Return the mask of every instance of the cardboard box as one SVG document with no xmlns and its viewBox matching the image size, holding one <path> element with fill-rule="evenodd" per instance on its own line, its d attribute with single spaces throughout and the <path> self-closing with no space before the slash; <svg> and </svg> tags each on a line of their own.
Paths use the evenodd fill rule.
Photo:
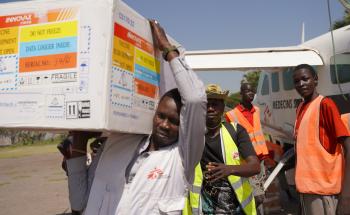
<svg viewBox="0 0 350 215">
<path fill-rule="evenodd" d="M 1 4 L 0 21 L 0 127 L 13 128 L 62 129 L 79 129 L 116 131 L 138 133 L 150 133 L 152 120 L 159 96 L 160 67 L 170 67 L 156 59 L 148 20 L 137 13 L 121 1 L 101 0 L 39 0 Z"/>
</svg>

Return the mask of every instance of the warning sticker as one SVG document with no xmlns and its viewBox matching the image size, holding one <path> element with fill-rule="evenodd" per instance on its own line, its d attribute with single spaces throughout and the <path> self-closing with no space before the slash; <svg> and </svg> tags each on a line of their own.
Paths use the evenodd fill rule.
<svg viewBox="0 0 350 215">
<path fill-rule="evenodd" d="M 148 97 L 148 99 L 143 100 L 144 103 L 138 103 L 137 107 L 150 109 L 148 105 L 154 103 L 158 96 L 160 76 L 159 75 L 159 61 L 154 56 L 154 52 L 153 45 L 142 37 L 123 26 L 115 22 L 114 28 L 113 67 L 112 66 L 114 72 L 111 79 L 111 98 L 112 104 L 116 104 L 132 108 L 132 97 Z M 124 87 L 121 83 L 120 79 L 124 79 L 127 86 L 133 86 L 133 88 Z M 127 71 L 132 74 L 126 78 L 124 77 Z M 115 77 L 119 77 L 118 81 Z"/>
<path fill-rule="evenodd" d="M 72 82 L 76 82 L 78 78 L 77 72 L 68 72 L 64 73 L 54 73 L 51 75 L 51 79 L 52 83 L 61 83 Z"/>
<path fill-rule="evenodd" d="M 72 69 L 77 73 L 78 43 L 78 8 L 71 8 L 60 8 L 43 11 L 15 14 L 11 14 L 4 16 L 0 16 L 0 55 L 1 59 L 0 66 L 0 89 L 7 89 L 16 85 L 17 79 L 20 87 L 27 87 L 35 85 L 70 82 L 78 82 L 76 75 L 72 74 Z M 49 74 L 52 70 L 56 71 L 52 78 L 53 82 L 47 82 L 51 79 Z M 61 70 L 59 74 L 56 70 Z M 66 75 L 61 73 L 67 73 Z M 29 73 L 32 75 L 25 74 Z"/>
<path fill-rule="evenodd" d="M 70 22 L 66 22 L 47 24 L 32 26 L 26 26 L 21 28 L 20 37 L 20 42 L 26 42 L 42 40 L 56 39 L 61 38 L 77 36 L 77 21 L 74 21 Z"/>
<path fill-rule="evenodd" d="M 134 79 L 133 74 L 128 71 L 115 67 L 113 67 L 112 72 L 111 87 L 110 98 L 112 105 L 131 108 L 132 106 L 132 98 L 134 94 Z"/>
<path fill-rule="evenodd" d="M 66 104 L 66 119 L 77 119 L 86 118 L 90 118 L 90 100 L 86 100 L 82 101 L 68 101 Z"/>
<path fill-rule="evenodd" d="M 65 96 L 63 95 L 48 95 L 46 99 L 46 103 L 48 104 L 47 109 L 47 118 L 64 118 L 65 102 Z"/>
<path fill-rule="evenodd" d="M 72 21 L 70 22 L 66 22 L 22 27 L 20 34 L 20 66 L 19 68 L 20 72 L 29 72 L 73 68 L 77 68 L 77 21 Z"/>
</svg>

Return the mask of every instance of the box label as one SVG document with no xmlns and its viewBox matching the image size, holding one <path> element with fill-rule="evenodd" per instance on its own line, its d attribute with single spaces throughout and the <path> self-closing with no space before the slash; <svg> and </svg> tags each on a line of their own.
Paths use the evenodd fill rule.
<svg viewBox="0 0 350 215">
<path fill-rule="evenodd" d="M 0 90 L 13 90 L 44 85 L 51 86 L 56 83 L 71 83 L 75 82 L 77 86 L 79 80 L 76 76 L 68 81 L 57 81 L 54 75 L 51 83 L 50 78 L 51 74 L 62 73 L 67 73 L 69 77 L 74 71 L 77 75 L 78 65 L 78 37 L 79 31 L 78 16 L 79 10 L 75 7 L 67 8 L 49 9 L 45 11 L 14 14 L 10 14 L 5 16 L 0 16 L 0 68 L 2 64 L 9 65 L 11 61 L 11 69 L 2 69 L 6 72 L 0 73 Z M 12 62 L 13 59 L 17 59 L 16 63 Z"/>
<path fill-rule="evenodd" d="M 66 119 L 77 119 L 86 118 L 90 118 L 90 100 L 86 100 L 82 101 L 68 101 L 66 104 Z"/>
<path fill-rule="evenodd" d="M 150 103 L 156 103 L 159 90 L 159 84 L 160 80 L 159 71 L 159 62 L 154 55 L 154 50 L 152 42 L 145 39 L 141 36 L 116 21 L 114 27 L 114 33 L 113 56 L 112 58 L 113 62 L 111 84 L 111 103 L 119 105 L 122 107 L 131 109 L 135 107 L 139 108 L 144 106 L 138 105 L 133 106 L 133 102 L 130 102 L 131 98 L 135 101 L 140 100 Z M 128 93 L 121 91 L 120 82 L 115 78 L 116 76 L 121 77 L 126 75 L 124 74 L 128 74 L 128 86 L 134 86 L 132 89 L 128 88 Z M 137 23 L 130 18 L 127 19 L 132 23 Z M 126 19 L 124 15 L 122 19 Z M 146 96 L 149 99 L 145 99 Z"/>
</svg>

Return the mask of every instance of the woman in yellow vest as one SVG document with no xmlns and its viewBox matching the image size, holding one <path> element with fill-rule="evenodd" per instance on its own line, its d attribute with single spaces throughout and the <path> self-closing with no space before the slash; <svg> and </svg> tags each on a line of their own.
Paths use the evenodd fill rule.
<svg viewBox="0 0 350 215">
<path fill-rule="evenodd" d="M 184 214 L 198 214 L 201 212 L 204 214 L 224 214 L 255 215 L 256 213 L 253 191 L 249 183 L 247 178 L 260 172 L 259 162 L 247 132 L 242 126 L 236 124 L 222 123 L 222 118 L 225 106 L 224 102 L 228 95 L 228 91 L 222 91 L 218 85 L 207 85 L 206 91 L 208 100 L 207 107 L 207 118 L 206 122 L 207 130 L 205 147 L 200 164 L 196 167 L 194 183 L 188 199 L 187 206 L 184 211 Z"/>
</svg>

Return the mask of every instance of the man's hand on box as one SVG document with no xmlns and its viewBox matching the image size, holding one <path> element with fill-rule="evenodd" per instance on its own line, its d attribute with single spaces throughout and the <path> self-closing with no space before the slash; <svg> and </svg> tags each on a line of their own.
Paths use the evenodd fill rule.
<svg viewBox="0 0 350 215">
<path fill-rule="evenodd" d="M 166 34 L 164 30 L 156 20 L 150 20 L 150 24 L 155 44 L 159 49 L 159 50 L 163 51 L 166 48 L 170 47 L 171 45 L 167 38 Z"/>
</svg>

